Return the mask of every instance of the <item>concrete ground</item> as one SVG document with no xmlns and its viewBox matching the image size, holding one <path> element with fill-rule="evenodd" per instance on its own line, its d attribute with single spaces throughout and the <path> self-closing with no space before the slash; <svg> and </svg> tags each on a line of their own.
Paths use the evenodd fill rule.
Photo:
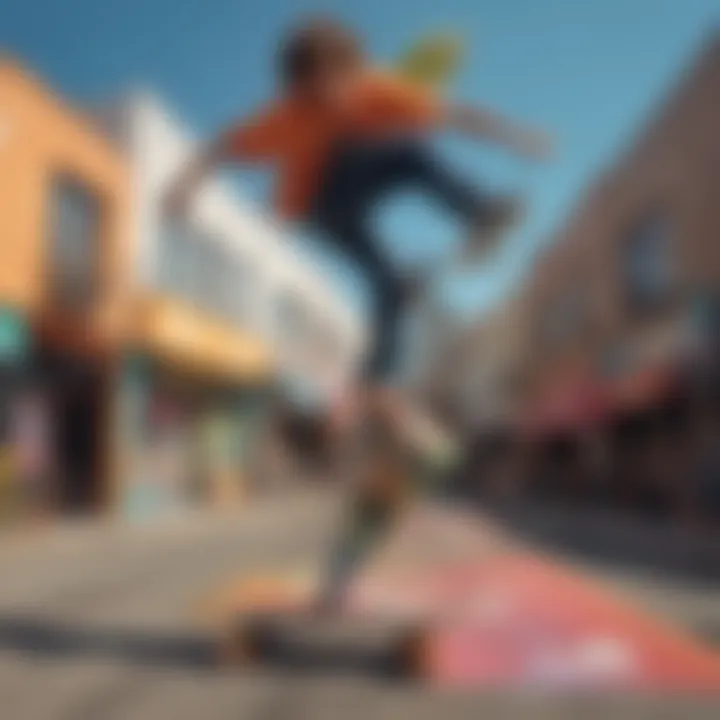
<svg viewBox="0 0 720 720">
<path fill-rule="evenodd" d="M 555 696 L 513 693 L 455 694 L 352 677 L 342 679 L 325 677 L 300 678 L 276 673 L 250 676 L 211 668 L 207 632 L 198 621 L 198 608 L 206 593 L 241 572 L 268 567 L 299 567 L 317 562 L 332 532 L 335 514 L 333 498 L 306 495 L 265 501 L 234 514 L 197 514 L 144 526 L 82 524 L 0 537 L 0 716 L 5 720 L 115 720 L 145 718 L 260 719 L 321 720 L 325 718 L 473 718 L 486 711 L 494 718 L 707 717 L 718 717 L 719 705 L 710 699 L 686 698 Z M 716 594 L 704 604 L 698 592 L 694 601 L 675 602 L 668 585 L 638 584 L 603 569 L 600 574 L 639 602 L 686 623 L 694 606 L 700 614 L 714 615 Z"/>
</svg>

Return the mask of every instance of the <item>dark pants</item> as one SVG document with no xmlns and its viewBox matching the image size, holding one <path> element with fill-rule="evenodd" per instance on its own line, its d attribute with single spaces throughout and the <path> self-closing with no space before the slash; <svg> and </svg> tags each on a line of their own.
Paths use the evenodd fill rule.
<svg viewBox="0 0 720 720">
<path fill-rule="evenodd" d="M 469 223 L 479 221 L 487 200 L 434 157 L 427 143 L 415 138 L 394 138 L 389 140 L 381 140 L 345 142 L 336 149 L 329 163 L 314 204 L 310 222 L 358 265 L 370 282 L 373 304 L 374 347 L 366 363 L 366 376 L 371 379 L 383 379 L 392 373 L 397 356 L 400 323 L 406 286 L 400 274 L 387 257 L 372 227 L 372 215 L 376 204 L 391 192 L 405 187 L 420 189 L 439 201 L 456 216 Z"/>
</svg>

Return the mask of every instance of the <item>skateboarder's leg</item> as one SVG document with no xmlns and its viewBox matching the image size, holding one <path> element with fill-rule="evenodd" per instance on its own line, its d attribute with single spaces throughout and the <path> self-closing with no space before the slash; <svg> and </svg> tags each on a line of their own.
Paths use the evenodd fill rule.
<svg viewBox="0 0 720 720">
<path fill-rule="evenodd" d="M 370 226 L 373 205 L 386 193 L 404 184 L 412 184 L 433 192 L 449 207 L 468 221 L 473 221 L 481 215 L 485 206 L 484 198 L 438 163 L 421 143 L 410 140 L 395 140 L 388 142 L 346 148 L 335 160 L 315 209 L 314 222 L 348 257 L 357 263 L 369 281 L 373 298 L 373 346 L 365 367 L 365 387 L 372 388 L 382 385 L 392 374 L 398 352 L 400 322 L 407 288 L 402 278 L 382 252 L 381 247 Z M 363 516 L 363 502 L 372 491 L 361 484 L 356 506 L 334 553 L 320 596 L 321 607 L 335 606 L 358 568 L 383 532 L 366 525 Z M 396 513 L 388 502 L 382 529 L 390 525 Z"/>
<path fill-rule="evenodd" d="M 365 365 L 364 379 L 370 383 L 375 383 L 387 380 L 394 372 L 399 350 L 400 326 L 406 296 L 406 287 L 402 279 L 384 259 L 373 244 L 366 244 L 362 250 L 362 263 L 372 288 L 373 298 L 373 323 L 374 335 L 372 348 Z"/>
<path fill-rule="evenodd" d="M 371 299 L 371 349 L 365 362 L 364 379 L 373 382 L 388 378 L 393 371 L 399 343 L 399 327 L 409 285 L 381 250 L 381 244 L 371 229 L 368 213 L 365 208 L 341 207 L 333 207 L 332 212 L 318 218 L 315 223 L 358 268 L 368 282 Z"/>
<path fill-rule="evenodd" d="M 402 137 L 368 144 L 364 152 L 368 176 L 375 177 L 375 189 L 379 196 L 405 186 L 418 189 L 430 196 L 463 222 L 472 223 L 479 221 L 492 204 L 492 199 L 437 156 L 428 142 L 412 137 Z"/>
<path fill-rule="evenodd" d="M 379 175 L 384 175 L 384 181 L 379 184 L 386 191 L 398 185 L 409 184 L 418 188 L 440 203 L 463 222 L 468 229 L 468 238 L 465 247 L 468 260 L 472 259 L 482 251 L 496 242 L 505 230 L 518 221 L 523 211 L 523 204 L 518 197 L 500 195 L 492 196 L 466 180 L 462 175 L 436 155 L 427 142 L 411 138 L 393 141 L 385 146 L 379 145 L 369 153 L 367 163 L 377 163 Z"/>
<path fill-rule="evenodd" d="M 345 220 L 349 214 L 366 223 L 376 204 L 392 192 L 406 188 L 417 189 L 437 201 L 468 228 L 468 239 L 465 246 L 471 259 L 496 241 L 506 229 L 518 220 L 522 213 L 523 205 L 518 197 L 503 195 L 492 195 L 463 177 L 461 173 L 437 156 L 428 141 L 412 136 L 403 136 L 383 139 L 357 140 L 339 147 L 328 168 L 317 199 L 314 216 L 322 228 L 330 218 L 332 224 Z"/>
<path fill-rule="evenodd" d="M 332 549 L 326 573 L 322 580 L 318 601 L 320 608 L 324 610 L 332 610 L 337 609 L 343 598 L 347 589 L 365 562 L 387 535 L 393 525 L 397 511 L 388 503 L 379 504 L 370 502 L 363 488 L 359 488 L 359 493 L 344 523 L 336 545 Z"/>
<path fill-rule="evenodd" d="M 407 187 L 422 191 L 471 228 L 477 228 L 496 224 L 500 216 L 506 212 L 512 198 L 490 194 L 477 184 L 469 181 L 463 174 L 439 157 L 428 141 L 411 135 L 386 139 L 376 139 L 358 143 L 345 149 L 339 156 L 334 172 L 342 183 L 352 184 L 353 179 L 364 201 L 376 202 L 389 193 Z"/>
</svg>

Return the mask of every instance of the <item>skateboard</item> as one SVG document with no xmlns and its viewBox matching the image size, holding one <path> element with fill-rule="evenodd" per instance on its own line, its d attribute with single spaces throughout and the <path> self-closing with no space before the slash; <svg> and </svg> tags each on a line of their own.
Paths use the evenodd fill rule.
<svg viewBox="0 0 720 720">
<path fill-rule="evenodd" d="M 354 610 L 348 596 L 352 581 L 376 555 L 401 513 L 410 506 L 416 493 L 427 493 L 426 484 L 436 468 L 402 434 L 400 425 L 382 411 L 368 412 L 361 422 L 352 448 L 354 457 L 346 459 L 355 474 L 347 496 L 346 516 L 333 560 L 339 560 L 340 595 L 327 607 L 317 601 L 319 583 L 313 578 L 271 573 L 247 578 L 230 589 L 232 596 L 223 611 L 221 658 L 223 664 L 246 671 L 256 668 L 278 668 L 295 672 L 353 673 L 393 679 L 420 680 L 426 677 L 429 630 L 427 621 L 390 612 L 365 612 Z M 333 585 L 332 580 L 321 586 L 324 590 Z M 332 565 L 328 578 L 335 578 Z"/>
<path fill-rule="evenodd" d="M 428 628 L 424 622 L 412 617 L 398 617 L 397 613 L 358 612 L 347 599 L 351 583 L 376 552 L 400 513 L 412 500 L 411 486 L 416 474 L 413 454 L 398 432 L 399 428 L 380 413 L 371 413 L 360 425 L 354 448 L 357 456 L 348 459 L 356 475 L 347 497 L 346 517 L 336 547 L 340 551 L 332 558 L 339 563 L 340 576 L 334 574 L 334 564 L 321 581 L 284 574 L 268 574 L 248 578 L 231 589 L 232 597 L 223 612 L 221 656 L 223 664 L 246 670 L 259 667 L 279 668 L 296 672 L 358 673 L 386 678 L 417 679 L 424 677 Z M 338 599 L 327 606 L 318 602 L 318 586 L 325 590 L 340 578 Z"/>
<path fill-rule="evenodd" d="M 244 593 L 238 592 L 223 629 L 220 658 L 223 665 L 244 671 L 256 669 L 271 669 L 307 673 L 353 673 L 381 678 L 418 679 L 424 676 L 426 629 L 420 623 L 393 618 L 354 613 L 343 607 L 332 613 L 319 613 L 312 608 L 312 592 L 300 588 L 293 578 L 270 575 L 248 579 Z"/>
<path fill-rule="evenodd" d="M 238 615 L 229 630 L 223 658 L 227 665 L 246 670 L 254 668 L 277 669 L 309 673 L 348 673 L 399 679 L 421 679 L 424 675 L 424 659 L 425 628 L 414 623 L 344 613 L 321 615 L 304 608 L 268 611 L 258 607 L 254 612 L 246 612 Z"/>
</svg>

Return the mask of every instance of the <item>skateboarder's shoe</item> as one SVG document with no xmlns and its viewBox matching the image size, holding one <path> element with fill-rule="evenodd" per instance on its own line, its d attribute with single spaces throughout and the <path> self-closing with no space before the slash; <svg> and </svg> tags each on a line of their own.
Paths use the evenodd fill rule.
<svg viewBox="0 0 720 720">
<path fill-rule="evenodd" d="M 435 278 L 434 268 L 417 267 L 407 271 L 400 281 L 401 306 L 406 309 L 411 309 L 418 306 L 426 296 L 429 288 Z"/>
<path fill-rule="evenodd" d="M 419 623 L 394 619 L 343 614 L 321 616 L 302 612 L 298 613 L 262 613 L 240 617 L 230 630 L 224 654 L 228 662 L 241 667 L 266 666 L 305 672 L 348 673 L 378 678 L 418 679 L 424 677 L 424 660 L 427 632 Z"/>
<path fill-rule="evenodd" d="M 463 266 L 476 264 L 484 259 L 487 255 L 495 249 L 506 233 L 519 224 L 524 218 L 526 211 L 526 207 L 523 199 L 517 196 L 500 196 L 489 202 L 483 209 L 478 220 L 471 229 L 459 256 L 459 261 Z"/>
<path fill-rule="evenodd" d="M 441 458 L 453 454 L 457 444 L 452 432 L 428 412 L 412 401 L 403 393 L 389 388 L 383 388 L 376 391 L 373 400 L 375 413 L 381 415 L 395 436 L 416 455 L 432 458 Z"/>
</svg>

